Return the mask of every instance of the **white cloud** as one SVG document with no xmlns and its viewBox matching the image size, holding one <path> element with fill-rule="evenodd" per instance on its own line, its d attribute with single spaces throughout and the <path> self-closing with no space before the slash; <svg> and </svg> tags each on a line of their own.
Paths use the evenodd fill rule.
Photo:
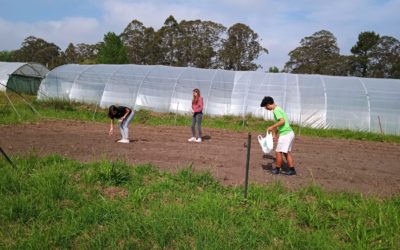
<svg viewBox="0 0 400 250">
<path fill-rule="evenodd" d="M 94 43 L 102 40 L 102 36 L 97 31 L 99 28 L 99 24 L 97 20 L 92 18 L 70 17 L 58 21 L 38 22 L 33 23 L 17 22 L 11 22 L 1 19 L 0 20 L 0 37 L 5 38 L 0 43 L 0 50 L 12 50 L 20 48 L 21 44 L 26 37 L 31 36 L 39 37 L 49 42 L 54 43 L 64 50 L 70 42 L 77 43 Z"/>
</svg>

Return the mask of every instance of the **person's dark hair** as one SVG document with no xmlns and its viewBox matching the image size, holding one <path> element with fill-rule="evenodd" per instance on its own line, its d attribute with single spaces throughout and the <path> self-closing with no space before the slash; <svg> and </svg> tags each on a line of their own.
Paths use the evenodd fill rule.
<svg viewBox="0 0 400 250">
<path fill-rule="evenodd" d="M 269 96 L 265 96 L 262 101 L 260 105 L 260 107 L 264 107 L 269 104 L 274 104 L 274 102 L 273 98 Z"/>
<path fill-rule="evenodd" d="M 200 91 L 198 88 L 196 88 L 192 91 L 197 93 L 197 95 L 195 98 L 193 94 L 192 104 L 197 104 L 200 97 L 201 96 Z"/>
<path fill-rule="evenodd" d="M 117 113 L 117 107 L 115 105 L 111 105 L 109 108 L 108 113 L 108 117 L 112 119 L 114 118 Z"/>
<path fill-rule="evenodd" d="M 198 88 L 196 88 L 192 90 L 194 91 L 192 92 L 195 92 L 199 95 L 197 96 L 201 96 L 200 91 Z"/>
</svg>

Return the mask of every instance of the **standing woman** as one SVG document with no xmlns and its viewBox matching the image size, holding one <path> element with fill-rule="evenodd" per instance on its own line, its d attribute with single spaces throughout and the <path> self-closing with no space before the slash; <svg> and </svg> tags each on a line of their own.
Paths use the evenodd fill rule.
<svg viewBox="0 0 400 250">
<path fill-rule="evenodd" d="M 130 142 L 128 138 L 128 126 L 131 120 L 133 119 L 134 115 L 134 111 L 128 107 L 120 106 L 117 107 L 113 105 L 112 104 L 109 108 L 108 115 L 111 120 L 109 135 L 113 135 L 113 124 L 114 118 L 118 119 L 119 125 L 120 130 L 122 138 L 117 142 L 121 143 L 128 143 Z"/>
<path fill-rule="evenodd" d="M 197 88 L 193 90 L 192 107 L 192 111 L 193 113 L 191 129 L 192 129 L 192 137 L 187 141 L 192 142 L 202 142 L 202 134 L 201 125 L 203 113 L 202 114 L 203 106 L 203 99 L 200 94 L 200 90 Z M 197 124 L 198 132 L 198 136 L 196 140 L 195 125 Z"/>
</svg>

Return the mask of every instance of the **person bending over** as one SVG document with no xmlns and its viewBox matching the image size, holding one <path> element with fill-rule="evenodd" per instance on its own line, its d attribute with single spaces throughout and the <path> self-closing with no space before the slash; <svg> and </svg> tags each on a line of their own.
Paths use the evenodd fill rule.
<svg viewBox="0 0 400 250">
<path fill-rule="evenodd" d="M 113 129 L 114 119 L 118 119 L 118 122 L 122 138 L 117 142 L 121 143 L 128 143 L 130 142 L 128 134 L 129 130 L 128 131 L 128 126 L 134 116 L 134 111 L 131 109 L 127 107 L 123 106 L 117 106 L 111 105 L 109 108 L 108 112 L 108 116 L 111 120 L 110 128 L 109 133 L 110 137 L 113 133 Z"/>
</svg>

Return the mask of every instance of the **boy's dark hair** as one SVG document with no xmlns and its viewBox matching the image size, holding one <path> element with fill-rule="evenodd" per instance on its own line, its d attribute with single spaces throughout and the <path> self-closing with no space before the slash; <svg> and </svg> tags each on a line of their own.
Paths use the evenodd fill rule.
<svg viewBox="0 0 400 250">
<path fill-rule="evenodd" d="M 109 108 L 108 113 L 108 117 L 112 119 L 113 119 L 117 112 L 117 107 L 115 105 L 111 105 Z"/>
<path fill-rule="evenodd" d="M 260 107 L 264 107 L 269 104 L 274 104 L 274 102 L 273 98 L 269 96 L 265 96 L 262 101 L 260 105 Z"/>
</svg>

